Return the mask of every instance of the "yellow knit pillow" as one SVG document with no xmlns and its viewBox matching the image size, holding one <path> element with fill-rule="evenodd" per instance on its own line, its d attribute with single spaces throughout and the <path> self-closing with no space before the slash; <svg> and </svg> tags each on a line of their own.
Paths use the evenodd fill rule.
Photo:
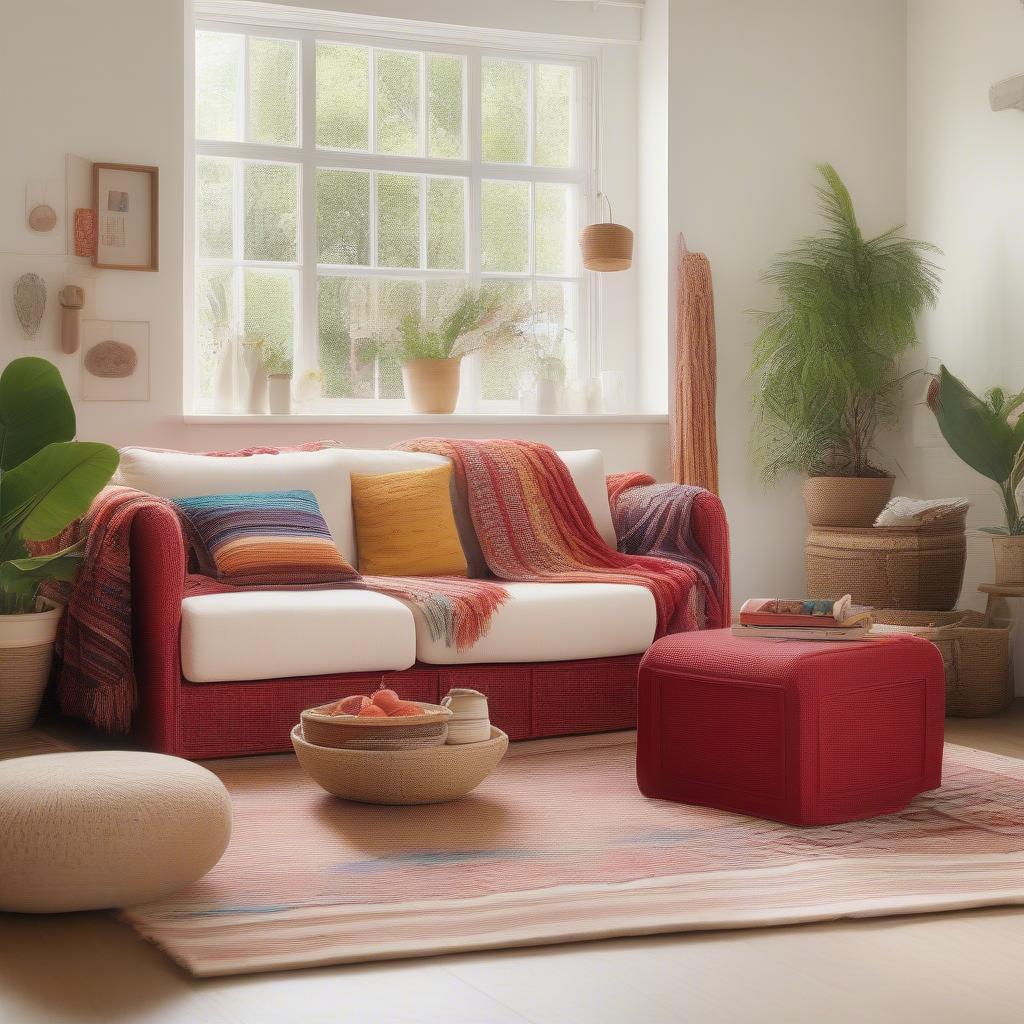
<svg viewBox="0 0 1024 1024">
<path fill-rule="evenodd" d="M 458 535 L 450 497 L 451 465 L 380 475 L 351 474 L 352 498 L 360 572 L 366 575 L 403 576 L 467 575 L 467 562 Z"/>
</svg>

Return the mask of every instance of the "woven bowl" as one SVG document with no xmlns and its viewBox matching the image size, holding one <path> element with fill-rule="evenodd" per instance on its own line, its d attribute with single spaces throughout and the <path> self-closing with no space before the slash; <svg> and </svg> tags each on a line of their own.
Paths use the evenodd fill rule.
<svg viewBox="0 0 1024 1024">
<path fill-rule="evenodd" d="M 310 743 L 303 735 L 302 723 L 292 729 L 291 740 L 301 767 L 316 782 L 329 793 L 356 802 L 398 805 L 425 804 L 456 800 L 468 794 L 485 779 L 501 760 L 507 750 L 508 739 L 505 733 L 492 726 L 490 739 L 474 744 L 446 745 L 426 749 L 373 751 L 327 748 Z"/>
<path fill-rule="evenodd" d="M 303 711 L 300 717 L 304 736 L 310 743 L 323 747 L 369 749 L 392 749 L 423 746 L 437 746 L 445 743 L 447 736 L 447 723 L 452 714 L 448 708 L 432 704 L 410 701 L 424 710 L 424 715 L 411 717 L 378 718 L 347 715 L 330 716 L 319 713 L 321 706 Z"/>
</svg>

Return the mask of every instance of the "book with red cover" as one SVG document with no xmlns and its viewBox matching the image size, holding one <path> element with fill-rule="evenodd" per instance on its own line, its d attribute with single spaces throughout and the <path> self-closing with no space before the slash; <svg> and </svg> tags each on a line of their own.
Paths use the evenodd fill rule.
<svg viewBox="0 0 1024 1024">
<path fill-rule="evenodd" d="M 746 601 L 740 609 L 739 624 L 752 626 L 810 628 L 846 628 L 869 625 L 871 620 L 871 609 L 853 605 L 849 594 L 835 601 L 808 599 L 757 598 Z"/>
</svg>

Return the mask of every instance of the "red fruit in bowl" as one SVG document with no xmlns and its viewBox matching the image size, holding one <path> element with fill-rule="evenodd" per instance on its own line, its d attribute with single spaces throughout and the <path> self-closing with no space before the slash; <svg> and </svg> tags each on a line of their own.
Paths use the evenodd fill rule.
<svg viewBox="0 0 1024 1024">
<path fill-rule="evenodd" d="M 344 698 L 337 702 L 338 713 L 353 715 L 357 715 L 361 709 L 370 703 L 370 699 L 366 696 L 361 694 L 356 694 Z"/>
<path fill-rule="evenodd" d="M 389 710 L 389 717 L 398 717 L 415 716 L 424 714 L 423 709 L 417 705 L 410 702 L 400 702 L 393 708 Z"/>
<path fill-rule="evenodd" d="M 380 718 L 389 716 L 386 711 L 373 703 L 367 703 L 357 713 L 357 717 L 376 717 Z"/>
<path fill-rule="evenodd" d="M 375 692 L 372 697 L 372 702 L 389 713 L 397 706 L 402 703 L 401 699 L 395 691 L 390 689 L 382 689 Z"/>
</svg>

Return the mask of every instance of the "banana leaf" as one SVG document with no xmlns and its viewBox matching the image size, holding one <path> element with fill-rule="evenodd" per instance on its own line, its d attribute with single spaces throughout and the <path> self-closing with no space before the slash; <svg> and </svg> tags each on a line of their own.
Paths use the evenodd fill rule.
<svg viewBox="0 0 1024 1024">
<path fill-rule="evenodd" d="M 1002 485 L 1010 478 L 1022 440 L 1008 422 L 968 389 L 964 383 L 942 366 L 939 375 L 939 390 L 931 404 L 940 430 L 954 452 L 968 465 L 984 476 Z"/>
<path fill-rule="evenodd" d="M 0 375 L 0 471 L 6 471 L 25 461 L 51 443 L 71 441 L 76 434 L 76 420 L 73 407 L 57 368 L 46 360 L 35 357 L 24 357 L 11 361 Z"/>
<path fill-rule="evenodd" d="M 24 540 L 46 540 L 55 536 L 68 525 L 87 511 L 93 499 L 109 481 L 118 464 L 118 452 L 108 445 L 92 442 L 61 442 L 48 445 L 27 460 L 4 474 L 0 483 L 0 536 L 7 538 L 16 532 Z"/>
</svg>

